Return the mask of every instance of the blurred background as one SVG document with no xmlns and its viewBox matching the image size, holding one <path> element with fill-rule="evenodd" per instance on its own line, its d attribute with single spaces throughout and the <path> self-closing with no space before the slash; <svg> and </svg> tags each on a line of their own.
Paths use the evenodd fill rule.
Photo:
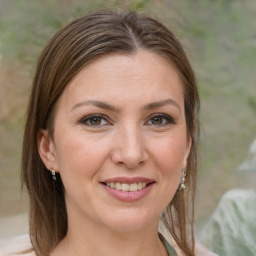
<svg viewBox="0 0 256 256">
<path fill-rule="evenodd" d="M 20 183 L 20 166 L 22 135 L 27 102 L 38 56 L 43 47 L 58 30 L 72 20 L 86 13 L 103 8 L 118 8 L 131 9 L 152 15 L 162 21 L 175 33 L 182 43 L 190 59 L 196 73 L 201 99 L 201 140 L 199 156 L 198 184 L 196 204 L 196 225 L 198 234 L 216 207 L 221 196 L 227 191 L 234 188 L 256 188 L 256 173 L 243 172 L 237 169 L 247 156 L 248 149 L 256 134 L 256 0 L 110 0 L 106 1 L 102 0 L 0 0 L 0 237 L 6 237 L 26 230 L 27 213 L 28 209 L 26 193 L 21 194 Z"/>
</svg>

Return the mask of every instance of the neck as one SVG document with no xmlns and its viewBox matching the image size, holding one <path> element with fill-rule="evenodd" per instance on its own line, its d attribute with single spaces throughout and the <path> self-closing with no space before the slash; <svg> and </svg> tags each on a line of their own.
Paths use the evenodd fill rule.
<svg viewBox="0 0 256 256">
<path fill-rule="evenodd" d="M 90 221 L 79 221 L 73 218 L 68 223 L 68 231 L 66 236 L 57 246 L 51 255 L 54 256 L 66 256 L 64 255 L 73 256 L 99 256 L 97 255 L 112 256 L 150 256 L 161 255 L 166 256 L 167 253 L 158 235 L 158 220 L 157 220 L 149 226 L 140 230 L 126 232 L 113 230 L 111 228 L 99 225 Z"/>
</svg>

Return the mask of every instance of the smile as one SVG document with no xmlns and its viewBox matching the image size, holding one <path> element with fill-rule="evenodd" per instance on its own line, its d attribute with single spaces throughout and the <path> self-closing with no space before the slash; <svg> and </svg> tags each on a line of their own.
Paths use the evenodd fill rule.
<svg viewBox="0 0 256 256">
<path fill-rule="evenodd" d="M 129 192 L 135 192 L 140 190 L 146 187 L 147 185 L 147 183 L 145 182 L 133 183 L 129 184 L 125 183 L 118 183 L 120 182 L 115 183 L 111 182 L 112 183 L 106 183 L 107 186 L 120 191 Z"/>
<path fill-rule="evenodd" d="M 142 177 L 135 177 L 131 178 L 123 177 L 115 177 L 117 178 L 113 178 L 100 182 L 103 186 L 108 194 L 117 199 L 124 202 L 132 202 L 137 201 L 147 196 L 150 192 L 153 186 L 156 182 L 153 180 Z"/>
</svg>

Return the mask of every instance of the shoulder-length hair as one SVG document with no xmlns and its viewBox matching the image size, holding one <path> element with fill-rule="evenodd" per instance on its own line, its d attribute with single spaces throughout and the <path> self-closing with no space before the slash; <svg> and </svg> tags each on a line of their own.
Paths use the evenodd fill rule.
<svg viewBox="0 0 256 256">
<path fill-rule="evenodd" d="M 37 255 L 48 255 L 58 243 L 66 235 L 68 226 L 63 184 L 59 176 L 56 182 L 52 180 L 51 174 L 44 165 L 38 153 L 37 134 L 40 129 L 48 129 L 53 138 L 55 108 L 56 103 L 68 84 L 74 76 L 92 60 L 109 53 L 121 53 L 132 54 L 142 49 L 152 52 L 164 57 L 174 65 L 179 73 L 183 86 L 185 113 L 187 133 L 192 139 L 191 151 L 187 163 L 186 190 L 178 190 L 161 218 L 164 224 L 178 245 L 186 255 L 194 255 L 193 214 L 193 206 L 196 180 L 197 158 L 197 145 L 199 130 L 198 122 L 199 98 L 194 74 L 187 57 L 181 45 L 172 32 L 155 19 L 132 12 L 101 11 L 93 14 L 86 15 L 72 22 L 57 33 L 42 52 L 38 62 L 28 106 L 24 135 L 22 157 L 22 183 L 26 185 L 30 201 L 30 236 L 33 249 Z"/>
</svg>

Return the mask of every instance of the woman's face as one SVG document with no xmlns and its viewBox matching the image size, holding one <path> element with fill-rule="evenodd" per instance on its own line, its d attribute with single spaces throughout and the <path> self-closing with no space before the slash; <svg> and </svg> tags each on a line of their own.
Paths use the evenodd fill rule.
<svg viewBox="0 0 256 256">
<path fill-rule="evenodd" d="M 53 168 L 60 173 L 64 185 L 69 224 L 85 222 L 120 231 L 135 231 L 157 224 L 160 214 L 171 201 L 180 183 L 182 168 L 186 167 L 191 142 L 187 135 L 184 109 L 183 86 L 175 68 L 163 58 L 153 53 L 145 51 L 140 51 L 132 55 L 110 54 L 96 59 L 85 67 L 73 78 L 64 91 L 57 104 L 54 131 L 54 141 L 47 139 L 47 131 L 39 131 L 39 151 L 47 169 Z"/>
</svg>

